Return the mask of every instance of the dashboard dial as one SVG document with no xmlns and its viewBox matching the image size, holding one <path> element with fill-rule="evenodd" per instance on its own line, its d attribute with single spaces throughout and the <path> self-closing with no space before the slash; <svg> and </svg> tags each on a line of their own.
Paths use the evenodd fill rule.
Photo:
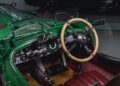
<svg viewBox="0 0 120 86">
<path fill-rule="evenodd" d="M 51 41 L 53 42 L 49 42 L 47 46 L 48 52 L 53 52 L 59 49 L 59 42 L 57 41 Z"/>
<path fill-rule="evenodd" d="M 27 56 L 28 55 L 24 54 L 20 56 L 20 60 L 22 61 L 26 61 L 27 60 Z"/>
</svg>

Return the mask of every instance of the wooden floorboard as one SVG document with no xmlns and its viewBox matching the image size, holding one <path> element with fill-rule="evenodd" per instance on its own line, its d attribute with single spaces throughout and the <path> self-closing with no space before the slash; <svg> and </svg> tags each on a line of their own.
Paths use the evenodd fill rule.
<svg viewBox="0 0 120 86">
<path fill-rule="evenodd" d="M 26 75 L 28 81 L 31 86 L 42 86 L 29 74 Z"/>
<path fill-rule="evenodd" d="M 51 77 L 50 78 L 55 81 L 55 85 L 53 86 L 59 86 L 57 85 L 62 84 L 67 81 L 73 77 L 73 72 L 75 72 L 71 69 L 68 70 L 68 71 L 55 75 Z M 31 86 L 41 86 L 29 73 L 27 76 L 28 82 L 29 82 Z"/>
<path fill-rule="evenodd" d="M 57 85 L 62 84 L 67 81 L 73 77 L 73 71 L 74 70 L 70 69 L 69 70 L 63 73 L 58 74 L 50 78 L 53 79 L 55 81 L 55 85 L 53 86 L 59 86 Z"/>
</svg>

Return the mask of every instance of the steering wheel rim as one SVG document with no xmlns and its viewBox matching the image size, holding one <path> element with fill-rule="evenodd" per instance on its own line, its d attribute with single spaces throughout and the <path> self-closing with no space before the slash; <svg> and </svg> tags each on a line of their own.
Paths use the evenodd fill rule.
<svg viewBox="0 0 120 86">
<path fill-rule="evenodd" d="M 91 23 L 84 19 L 80 18 L 75 18 L 68 20 L 68 22 L 67 22 L 63 25 L 60 35 L 60 40 L 61 38 L 60 42 L 61 40 L 61 46 L 63 50 L 68 56 L 69 57 L 73 60 L 79 62 L 85 62 L 89 61 L 94 58 L 94 57 L 96 54 L 98 50 L 99 44 L 98 36 L 96 31 L 94 27 L 93 27 Z M 81 58 L 83 59 L 79 58 L 78 58 L 73 55 L 69 52 L 69 49 L 68 51 L 65 45 L 64 36 L 64 35 L 66 28 L 67 30 L 68 25 L 72 23 L 73 22 L 77 22 L 75 21 L 79 21 L 84 23 L 89 26 L 89 27 L 94 34 L 95 38 L 95 40 L 96 44 L 94 49 L 92 53 L 86 58 Z"/>
</svg>

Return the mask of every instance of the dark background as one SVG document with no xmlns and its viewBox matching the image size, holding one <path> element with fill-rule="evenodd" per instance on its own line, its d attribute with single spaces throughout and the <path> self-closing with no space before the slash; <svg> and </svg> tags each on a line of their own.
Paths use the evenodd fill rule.
<svg viewBox="0 0 120 86">
<path fill-rule="evenodd" d="M 53 13 L 59 10 L 61 10 L 74 7 L 78 7 L 79 12 L 82 14 L 106 14 L 119 15 L 120 13 L 120 0 L 25 0 L 25 1 L 28 5 L 39 6 L 39 10 L 42 12 L 46 12 L 47 11 Z"/>
</svg>

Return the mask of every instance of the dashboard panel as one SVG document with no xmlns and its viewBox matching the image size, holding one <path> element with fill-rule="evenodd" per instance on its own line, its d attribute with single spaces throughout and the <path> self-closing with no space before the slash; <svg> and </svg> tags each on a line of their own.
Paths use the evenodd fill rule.
<svg viewBox="0 0 120 86">
<path fill-rule="evenodd" d="M 35 59 L 37 56 L 37 58 L 41 58 L 51 54 L 57 51 L 61 48 L 60 39 L 56 37 L 54 39 L 54 37 L 46 41 L 41 41 L 41 38 L 37 38 L 39 39 L 28 46 L 23 49 L 22 49 L 15 53 L 15 55 L 13 57 L 13 61 L 15 65 L 30 61 L 31 60 Z M 65 37 L 65 41 L 66 43 L 71 42 L 75 39 L 72 38 L 74 37 L 70 35 L 70 36 Z"/>
<path fill-rule="evenodd" d="M 51 53 L 55 52 L 60 48 L 59 39 L 53 39 L 55 40 L 52 39 L 50 40 L 45 41 L 47 42 L 42 42 L 42 43 L 38 41 L 40 40 L 38 40 L 34 42 L 30 45 L 23 49 L 15 53 L 14 58 L 13 56 L 13 61 L 15 65 L 23 63 L 31 60 L 35 58 L 36 57 L 40 57 L 41 58 L 48 55 L 53 54 Z"/>
</svg>

